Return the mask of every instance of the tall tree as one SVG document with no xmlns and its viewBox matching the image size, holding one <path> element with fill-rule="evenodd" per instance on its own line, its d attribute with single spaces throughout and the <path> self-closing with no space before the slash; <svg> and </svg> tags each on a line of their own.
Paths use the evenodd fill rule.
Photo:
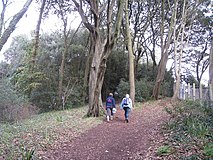
<svg viewBox="0 0 213 160">
<path fill-rule="evenodd" d="M 169 56 L 172 52 L 171 52 L 173 48 L 171 44 L 173 44 L 175 39 L 174 38 L 173 30 L 176 29 L 176 34 L 179 34 L 183 27 L 182 20 L 181 22 L 182 16 L 180 11 L 184 10 L 183 9 L 183 5 L 182 0 L 178 5 L 177 19 L 175 19 L 174 15 L 175 11 L 174 3 L 169 2 L 171 1 L 166 1 L 162 0 L 161 5 L 161 13 L 162 17 L 161 24 L 161 34 L 160 38 L 161 44 L 161 58 L 158 67 L 158 71 L 156 81 L 153 89 L 153 93 L 152 95 L 156 100 L 158 97 L 161 85 L 162 81 L 163 82 L 166 69 L 166 66 Z M 187 37 L 191 36 L 191 34 L 189 30 L 189 27 L 195 14 L 197 14 L 198 9 L 201 4 L 205 2 L 201 0 L 199 2 L 189 1 L 186 2 L 187 6 L 187 13 L 185 16 L 185 25 L 187 32 L 187 36 L 183 37 L 184 39 L 182 40 L 186 41 Z M 169 8 L 172 12 L 173 13 L 167 11 L 169 10 L 165 8 Z M 175 23 L 173 23 L 177 20 L 178 23 L 175 26 Z M 170 48 L 170 53 L 169 51 Z"/>
<path fill-rule="evenodd" d="M 186 65 L 183 66 L 183 69 L 187 69 L 187 67 L 190 63 L 190 70 L 196 77 L 199 86 L 201 85 L 201 81 L 203 77 L 204 72 L 206 71 L 209 65 L 209 53 L 211 44 L 212 30 L 213 25 L 212 20 L 212 14 L 208 14 L 209 12 L 210 1 L 203 1 L 197 0 L 194 4 L 187 8 L 189 10 L 191 6 L 192 10 L 187 12 L 189 13 L 187 14 L 194 13 L 191 20 L 187 20 L 187 23 L 191 23 L 192 24 L 190 28 L 186 32 L 188 44 L 188 49 L 185 49 L 183 54 L 183 61 Z"/>
<path fill-rule="evenodd" d="M 200 86 L 201 84 L 201 80 L 204 73 L 207 69 L 209 65 L 209 56 L 206 51 L 207 51 L 207 44 L 206 42 L 204 49 L 201 51 L 196 51 L 195 49 L 195 53 L 197 54 L 196 58 L 197 57 L 195 61 L 195 65 L 196 69 L 195 69 L 197 81 L 198 81 L 198 85 Z"/>
<path fill-rule="evenodd" d="M 160 5 L 157 1 L 153 0 L 146 1 L 136 0 L 131 0 L 133 1 L 128 1 L 129 7 L 129 16 L 131 29 L 132 41 L 133 48 L 134 48 L 133 52 L 135 59 L 134 58 L 135 68 L 135 79 L 141 78 L 137 75 L 141 75 L 139 73 L 141 60 L 144 55 L 146 55 L 147 63 L 147 67 L 149 62 L 150 63 L 149 55 L 151 55 L 151 58 L 153 66 L 156 66 L 155 52 L 156 48 L 156 44 L 158 35 L 157 32 L 159 27 L 156 24 L 156 19 L 157 15 L 156 14 Z M 153 26 L 154 24 L 155 22 L 155 26 Z M 123 34 L 124 36 L 125 38 L 125 34 Z"/>
<path fill-rule="evenodd" d="M 34 44 L 33 43 L 32 58 L 32 62 L 31 66 L 32 64 L 31 69 L 33 73 L 33 71 L 35 66 L 37 53 L 38 48 L 39 44 L 39 36 L 40 32 L 41 22 L 45 8 L 46 0 L 42 0 L 41 3 L 40 12 L 39 10 L 39 15 L 35 31 Z"/>
<path fill-rule="evenodd" d="M 161 3 L 161 18 L 162 16 L 160 28 L 161 28 L 161 33 L 160 37 L 161 45 L 161 58 L 158 67 L 158 71 L 155 84 L 153 89 L 153 93 L 152 96 L 156 99 L 158 99 L 158 97 L 160 89 L 161 84 L 164 79 L 164 77 L 166 69 L 166 65 L 168 60 L 169 52 L 170 43 L 172 42 L 172 35 L 174 28 L 175 12 L 175 8 L 172 9 L 172 14 L 170 18 L 170 22 L 168 28 L 169 26 L 167 33 L 166 38 L 164 37 L 165 35 L 165 15 L 165 0 L 162 0 Z"/>
<path fill-rule="evenodd" d="M 211 47 L 210 52 L 210 56 L 209 60 L 210 58 L 209 72 L 209 84 L 211 87 L 213 91 L 213 41 L 211 38 Z M 213 95 L 211 95 L 210 99 L 211 97 L 211 101 L 213 101 Z M 213 94 L 212 92 L 211 94 Z"/>
<path fill-rule="evenodd" d="M 134 65 L 134 59 L 133 50 L 132 39 L 129 23 L 128 5 L 128 0 L 126 0 L 125 7 L 125 12 L 126 28 L 126 32 L 127 44 L 129 59 L 129 75 L 130 91 L 130 96 L 133 102 L 133 106 L 134 106 L 135 94 L 135 86 Z"/>
<path fill-rule="evenodd" d="M 1 51 L 4 45 L 7 41 L 11 34 L 15 29 L 17 24 L 26 12 L 28 9 L 33 0 L 27 0 L 23 7 L 18 13 L 14 15 L 10 22 L 8 26 L 1 35 L 0 38 L 0 51 Z M 5 5 L 9 2 L 6 0 L 4 4 L 4 0 L 2 0 L 4 8 L 3 6 L 2 14 L 3 13 L 2 15 L 1 13 L 1 17 L 0 21 L 1 19 L 0 25 L 1 23 L 1 28 L 2 30 L 2 25 L 4 25 L 4 22 L 1 20 L 4 20 L 4 15 L 6 7 Z"/>
<path fill-rule="evenodd" d="M 174 67 L 175 71 L 176 83 L 175 88 L 176 86 L 175 91 L 173 97 L 173 99 L 176 99 L 178 97 L 179 91 L 180 75 L 180 69 L 179 67 L 178 69 L 177 62 L 177 45 L 179 44 L 177 44 L 179 36 L 179 34 L 176 38 L 176 30 L 175 28 L 173 33 L 174 39 Z M 176 25 L 177 8 L 178 4 L 178 0 L 175 0 L 175 16 L 174 25 Z M 184 1 L 184 6 L 185 8 L 185 0 Z M 184 8 L 183 10 L 184 13 Z M 180 63 L 179 66 L 180 67 Z M 181 64 L 181 61 L 180 62 Z"/>
<path fill-rule="evenodd" d="M 106 63 L 120 32 L 121 20 L 122 20 L 123 10 L 125 2 L 124 0 L 117 1 L 113 0 L 100 1 L 96 0 L 92 1 L 87 1 L 79 0 L 79 4 L 76 0 L 73 0 L 78 11 L 82 19 L 82 21 L 85 26 L 91 34 L 91 41 L 92 57 L 92 61 L 90 70 L 89 83 L 89 107 L 87 115 L 90 116 L 99 116 L 99 108 L 102 107 L 101 91 L 103 83 L 104 76 L 106 69 Z M 87 14 L 84 10 L 86 8 L 85 5 L 88 5 L 91 15 L 91 20 L 89 21 Z M 102 23 L 106 26 L 101 27 Z M 102 32 L 106 27 L 105 33 Z M 106 19 L 106 22 L 101 20 Z M 117 12 L 114 10 L 117 9 Z"/>
<path fill-rule="evenodd" d="M 177 35 L 177 38 L 176 35 L 176 30 L 174 30 L 174 62 L 175 68 L 174 66 L 175 72 L 175 76 L 176 80 L 175 89 L 172 99 L 175 100 L 177 100 L 178 99 L 180 83 L 181 70 L 182 66 L 182 62 L 183 50 L 185 42 L 184 43 L 185 35 L 185 30 L 186 18 L 187 10 L 186 1 L 184 0 L 183 5 L 181 17 L 180 23 L 181 21 L 181 27 L 180 31 Z M 180 40 L 180 45 L 179 43 L 180 50 L 179 48 L 179 53 L 177 53 L 177 45 L 179 40 L 179 36 L 181 37 Z M 176 2 L 176 11 L 177 9 L 178 0 Z M 176 25 L 176 19 L 175 21 L 175 27 Z M 175 14 L 177 14 L 176 12 Z"/>
<path fill-rule="evenodd" d="M 0 19 L 0 37 L 2 34 L 3 28 L 4 28 L 5 14 L 7 6 L 8 6 L 9 0 L 2 0 L 2 9 Z"/>
<path fill-rule="evenodd" d="M 68 16 L 70 12 L 71 14 L 72 9 L 71 9 L 72 7 L 69 2 L 63 1 L 54 1 L 56 2 L 51 5 L 54 7 L 56 15 L 61 19 L 63 26 L 63 47 L 61 55 L 61 60 L 59 70 L 59 76 L 58 87 L 58 91 L 57 104 L 58 108 L 63 108 L 64 110 L 65 100 L 65 96 L 63 93 L 63 85 L 64 77 L 65 65 L 66 57 L 68 53 L 68 50 L 70 42 L 69 37 L 70 33 L 70 29 L 67 27 L 69 27 L 68 23 L 69 21 Z"/>
</svg>

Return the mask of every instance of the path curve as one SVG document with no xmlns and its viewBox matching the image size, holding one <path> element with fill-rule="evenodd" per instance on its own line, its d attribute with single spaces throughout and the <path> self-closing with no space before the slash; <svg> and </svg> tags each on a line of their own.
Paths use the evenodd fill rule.
<svg viewBox="0 0 213 160">
<path fill-rule="evenodd" d="M 130 115 L 130 122 L 125 124 L 124 119 L 124 114 L 122 110 L 118 110 L 113 121 L 110 121 L 110 123 L 105 122 L 105 121 L 101 124 L 87 131 L 80 136 L 71 140 L 70 142 L 67 142 L 58 147 L 47 152 L 43 158 L 44 160 L 48 159 L 49 160 L 119 160 L 144 159 L 147 151 L 151 144 L 151 140 L 159 131 L 160 126 L 164 121 L 168 119 L 168 115 L 165 113 L 164 108 L 167 104 L 166 101 L 160 100 L 150 107 L 149 103 L 145 103 L 145 107 L 141 109 L 133 110 Z"/>
</svg>

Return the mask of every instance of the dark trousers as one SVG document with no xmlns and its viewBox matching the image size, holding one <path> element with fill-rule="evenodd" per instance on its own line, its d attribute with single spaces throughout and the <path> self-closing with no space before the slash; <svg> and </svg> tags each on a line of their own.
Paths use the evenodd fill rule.
<svg viewBox="0 0 213 160">
<path fill-rule="evenodd" d="M 113 111 L 112 113 L 113 108 L 108 108 L 106 109 L 107 111 L 107 116 L 113 116 Z"/>
<path fill-rule="evenodd" d="M 125 113 L 124 112 L 125 118 L 126 119 L 130 118 L 129 117 L 130 109 L 131 108 L 127 107 L 122 108 L 124 109 Z"/>
</svg>

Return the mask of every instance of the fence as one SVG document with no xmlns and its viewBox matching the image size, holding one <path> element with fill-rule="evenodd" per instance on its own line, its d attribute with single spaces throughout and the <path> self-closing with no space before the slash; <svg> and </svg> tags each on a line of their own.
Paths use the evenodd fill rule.
<svg viewBox="0 0 213 160">
<path fill-rule="evenodd" d="M 185 100 L 185 99 L 189 99 L 198 100 L 196 99 L 203 100 L 209 100 L 213 101 L 213 85 L 209 85 L 209 87 L 206 87 L 208 88 L 202 86 L 201 84 L 199 88 L 197 88 L 196 89 L 195 84 L 191 85 L 190 84 L 186 85 L 184 84 L 180 84 L 179 93 L 179 98 Z"/>
</svg>

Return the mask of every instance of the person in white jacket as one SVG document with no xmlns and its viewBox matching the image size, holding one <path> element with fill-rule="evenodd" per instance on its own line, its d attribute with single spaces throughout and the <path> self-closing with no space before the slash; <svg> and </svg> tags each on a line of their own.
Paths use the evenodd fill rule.
<svg viewBox="0 0 213 160">
<path fill-rule="evenodd" d="M 130 97 L 129 98 L 129 94 L 125 94 L 127 95 L 122 99 L 122 101 L 120 105 L 121 109 L 124 109 L 125 113 L 124 114 L 125 118 L 125 122 L 127 122 L 128 124 L 129 120 L 129 114 L 132 109 L 133 105 L 132 107 L 132 101 Z"/>
</svg>

